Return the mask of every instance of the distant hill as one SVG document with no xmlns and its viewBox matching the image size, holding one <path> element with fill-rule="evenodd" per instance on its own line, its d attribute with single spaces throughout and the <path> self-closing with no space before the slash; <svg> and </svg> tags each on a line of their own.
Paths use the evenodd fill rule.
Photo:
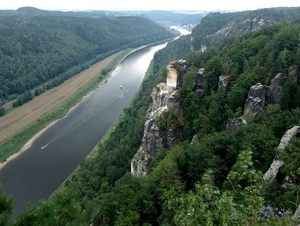
<svg viewBox="0 0 300 226">
<path fill-rule="evenodd" d="M 57 78 L 56 85 L 93 63 L 111 54 L 126 48 L 132 48 L 167 39 L 173 37 L 172 33 L 149 19 L 135 16 L 127 16 L 110 18 L 106 17 L 91 18 L 64 16 L 52 16 L 56 13 L 59 14 L 63 12 L 55 12 L 45 11 L 29 7 L 17 10 L 20 16 L 0 16 L 0 101 L 4 102 L 37 86 L 50 80 Z M 65 73 L 72 68 L 74 69 L 72 73 Z M 22 17 L 25 15 L 37 15 L 35 16 Z"/>
<path fill-rule="evenodd" d="M 194 11 L 190 12 L 180 11 L 168 11 L 159 10 L 155 10 L 151 11 L 124 11 L 133 15 L 139 14 L 138 15 L 144 16 L 158 23 L 160 23 L 165 24 L 170 26 L 173 25 L 177 25 L 181 26 L 189 24 L 199 24 L 201 20 L 207 13 L 208 12 L 200 12 Z"/>
<path fill-rule="evenodd" d="M 16 10 L 0 10 L 0 16 L 8 16 L 6 15 L 15 16 L 27 17 L 38 16 L 61 16 L 84 17 L 94 18 L 97 17 L 106 17 L 129 16 L 139 16 L 147 18 L 152 20 L 155 22 L 160 23 L 171 26 L 172 25 L 180 25 L 180 26 L 188 24 L 196 24 L 200 23 L 202 17 L 204 17 L 208 12 L 201 12 L 169 11 L 158 10 L 130 11 L 107 11 L 101 10 L 79 11 L 61 11 L 55 10 L 57 11 L 42 10 L 37 8 L 31 7 L 22 7 Z"/>
<path fill-rule="evenodd" d="M 251 11 L 247 11 L 228 13 L 222 13 L 218 12 L 210 13 L 201 19 L 201 23 L 195 27 L 192 33 L 192 45 L 195 51 L 196 50 L 206 46 L 213 45 L 217 41 L 226 37 L 233 37 L 234 35 L 257 30 L 265 26 L 275 24 L 283 20 L 292 21 L 300 17 L 300 7 L 279 7 L 277 8 L 270 8 L 262 9 Z"/>
<path fill-rule="evenodd" d="M 91 18 L 100 17 L 110 17 L 114 16 L 114 13 L 110 13 L 109 11 L 103 11 L 99 10 L 95 11 L 69 11 L 49 10 L 43 10 L 33 7 L 22 7 L 16 10 L 0 10 L 0 16 L 17 16 L 24 17 L 45 16 L 62 16 L 83 17 L 87 17 Z"/>
</svg>

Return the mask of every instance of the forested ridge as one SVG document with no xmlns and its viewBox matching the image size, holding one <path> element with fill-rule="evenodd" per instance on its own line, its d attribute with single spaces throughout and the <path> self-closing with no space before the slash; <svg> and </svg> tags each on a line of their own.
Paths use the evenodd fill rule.
<svg viewBox="0 0 300 226">
<path fill-rule="evenodd" d="M 192 36 L 193 36 L 192 45 L 195 49 L 199 49 L 203 46 L 207 46 L 212 45 L 225 37 L 229 37 L 233 36 L 237 34 L 256 30 L 264 26 L 275 24 L 279 22 L 284 20 L 288 21 L 292 21 L 299 18 L 300 11 L 300 7 L 280 7 L 276 8 L 263 8 L 258 10 L 227 13 L 213 12 L 206 15 L 197 26 L 193 29 Z"/>
<path fill-rule="evenodd" d="M 154 22 L 145 18 L 128 16 L 111 18 L 93 18 L 46 16 L 31 17 L 27 18 L 12 16 L 2 16 L 0 22 L 0 103 L 16 98 L 17 95 L 23 94 L 23 101 L 20 97 L 16 106 L 29 99 L 33 94 L 28 92 L 34 88 L 36 96 L 44 90 L 48 89 L 61 83 L 65 80 L 111 54 L 126 48 L 133 48 L 171 38 L 173 34 Z"/>
<path fill-rule="evenodd" d="M 300 147 L 299 137 L 294 137 L 287 148 L 280 153 L 277 152 L 277 147 L 284 133 L 293 126 L 300 125 L 300 97 L 299 76 L 300 52 L 300 18 L 291 22 L 285 21 L 250 32 L 233 36 L 219 41 L 205 51 L 197 50 L 191 53 L 181 46 L 188 46 L 190 38 L 184 37 L 167 45 L 165 49 L 156 53 L 149 73 L 132 103 L 124 110 L 124 114 L 109 139 L 101 143 L 96 153 L 82 163 L 79 169 L 62 188 L 47 201 L 42 201 L 36 206 L 28 206 L 12 225 L 299 225 L 299 219 L 290 219 L 300 203 L 299 196 L 299 155 Z M 151 104 L 151 93 L 154 86 L 166 80 L 166 64 L 171 61 L 184 58 L 190 67 L 183 78 L 183 85 L 178 91 L 178 99 L 181 105 L 179 114 L 184 116 L 184 123 L 176 123 L 176 117 L 172 116 L 172 125 L 178 126 L 182 132 L 177 144 L 169 149 L 164 149 L 149 163 L 151 167 L 146 177 L 136 177 L 130 174 L 130 162 L 140 145 L 142 137 L 146 111 Z M 278 73 L 283 73 L 287 80 L 284 85 L 278 103 L 266 105 L 263 111 L 254 117 L 247 119 L 247 123 L 230 132 L 226 130 L 227 120 L 242 117 L 249 88 L 258 83 L 267 86 Z M 282 178 L 262 185 L 262 176 L 267 171 L 275 157 L 283 159 L 285 163 L 281 170 L 281 177 L 289 176 L 292 181 L 287 188 L 282 186 Z M 8 217 L 12 209 L 12 200 L 3 194 L 3 222 L 9 222 Z M 195 85 L 199 68 L 205 68 L 205 81 L 200 95 Z M 220 75 L 230 76 L 230 84 L 228 89 L 220 88 L 218 84 Z M 166 113 L 164 120 L 171 120 Z M 196 134 L 198 139 L 192 139 Z M 299 79 L 294 79 L 297 74 Z"/>
</svg>

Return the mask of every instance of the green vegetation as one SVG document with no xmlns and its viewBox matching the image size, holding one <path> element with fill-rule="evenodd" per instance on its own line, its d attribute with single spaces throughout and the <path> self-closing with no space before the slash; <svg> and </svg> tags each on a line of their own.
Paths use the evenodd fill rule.
<svg viewBox="0 0 300 226">
<path fill-rule="evenodd" d="M 100 73 L 100 77 L 93 80 L 71 97 L 67 100 L 40 118 L 34 123 L 27 128 L 16 135 L 10 139 L 0 144 L 0 162 L 4 162 L 7 158 L 21 149 L 25 144 L 29 140 L 36 134 L 52 122 L 64 116 L 68 113 L 69 109 L 76 105 L 77 103 L 81 101 L 83 96 L 85 96 L 93 90 L 97 88 L 100 82 L 104 81 L 109 75 L 109 74 L 104 75 Z M 110 71 L 114 69 L 117 65 L 132 49 L 128 49 L 123 51 L 110 63 L 108 67 L 107 67 Z"/>
<path fill-rule="evenodd" d="M 228 13 L 213 12 L 208 14 L 203 18 L 201 19 L 201 23 L 194 28 L 192 34 L 193 38 L 192 42 L 192 46 L 196 49 L 201 49 L 202 46 L 209 46 L 213 45 L 223 39 L 227 37 L 232 37 L 238 34 L 256 30 L 259 28 L 257 22 L 262 22 L 266 25 L 271 25 L 285 20 L 288 21 L 293 21 L 299 18 L 300 7 L 279 7 L 277 8 L 270 8 L 260 9 L 252 11 L 244 11 L 240 12 Z M 221 30 L 224 32 L 217 32 Z"/>
<path fill-rule="evenodd" d="M 82 97 L 86 95 L 93 90 L 98 87 L 99 82 L 98 78 L 92 81 L 70 98 L 40 118 L 34 123 L 13 137 L 6 141 L 0 144 L 0 161 L 3 162 L 10 156 L 20 150 L 25 144 L 29 140 L 36 134 L 52 122 L 62 117 L 68 113 L 69 109 L 75 105 L 82 100 Z"/>
<path fill-rule="evenodd" d="M 127 48 L 134 48 L 151 43 L 167 39 L 172 38 L 173 34 L 161 26 L 148 19 L 130 16 L 118 17 L 110 19 L 105 17 L 97 18 L 64 17 L 54 16 L 42 16 L 25 18 L 8 16 L 6 17 L 0 17 L 0 55 L 1 59 L 0 66 L 0 101 L 3 103 L 18 95 L 18 99 L 14 106 L 19 106 L 33 98 L 33 95 L 37 95 L 46 90 L 58 85 L 93 64 L 112 54 Z M 34 89 L 34 92 L 28 92 Z"/>
<path fill-rule="evenodd" d="M 163 50 L 155 54 L 151 67 L 151 71 L 142 84 L 139 91 L 107 136 L 98 146 L 91 158 L 87 158 L 61 189 L 47 201 L 42 201 L 36 206 L 29 205 L 12 225 L 19 225 L 69 225 L 227 225 L 299 225 L 299 219 L 291 219 L 292 214 L 300 204 L 299 196 L 299 137 L 294 138 L 288 147 L 279 154 L 285 162 L 281 171 L 283 177 L 262 186 L 262 176 L 268 169 L 274 158 L 278 154 L 276 149 L 283 134 L 292 127 L 300 124 L 299 85 L 300 47 L 299 43 L 300 19 L 292 22 L 285 21 L 256 31 L 242 34 L 217 42 L 204 52 L 199 50 L 182 57 L 184 51 L 179 47 L 183 44 L 187 46 L 188 39 L 180 39 L 178 49 L 175 41 Z M 183 86 L 178 89 L 178 97 L 181 104 L 181 109 L 174 109 L 158 118 L 157 124 L 166 127 L 182 128 L 182 135 L 172 148 L 161 150 L 151 164 L 147 177 L 136 177 L 129 173 L 131 160 L 141 144 L 146 112 L 151 103 L 150 95 L 155 85 L 165 80 L 167 63 L 176 57 L 183 58 L 188 62 L 189 68 L 183 78 Z M 259 82 L 265 86 L 270 85 L 270 80 L 279 73 L 283 73 L 287 78 L 282 90 L 278 103 L 266 105 L 264 111 L 232 132 L 226 131 L 227 118 L 233 117 L 238 118 L 242 115 L 249 88 Z M 205 68 L 206 79 L 203 85 L 203 91 L 200 96 L 195 86 L 199 68 Z M 218 79 L 220 75 L 231 76 L 228 89 L 219 88 Z M 281 184 L 284 176 L 289 176 L 293 182 L 286 190 Z M 217 21 L 222 24 L 221 17 L 216 14 Z M 256 14 L 263 14 L 264 10 L 257 10 Z M 190 143 L 195 134 L 197 139 Z M 215 19 L 212 13 L 208 18 Z M 275 11 L 265 10 L 270 13 Z"/>
</svg>

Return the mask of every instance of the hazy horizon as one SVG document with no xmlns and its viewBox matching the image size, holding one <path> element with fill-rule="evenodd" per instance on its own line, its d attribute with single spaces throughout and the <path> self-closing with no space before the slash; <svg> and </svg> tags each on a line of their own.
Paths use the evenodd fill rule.
<svg viewBox="0 0 300 226">
<path fill-rule="evenodd" d="M 261 8 L 286 7 L 299 7 L 300 5 L 299 1 L 292 0 L 280 1 L 261 1 L 256 0 L 250 1 L 237 1 L 233 0 L 221 1 L 213 0 L 203 3 L 205 4 L 197 3 L 193 0 L 186 0 L 180 4 L 173 1 L 165 1 L 153 0 L 148 2 L 133 0 L 122 1 L 116 0 L 112 0 L 99 3 L 95 1 L 78 1 L 76 0 L 70 3 L 69 1 L 59 1 L 55 0 L 46 2 L 37 0 L 11 0 L 2 2 L 0 8 L 2 10 L 16 10 L 22 7 L 33 7 L 44 10 L 71 11 L 101 10 L 116 11 L 126 11 L 159 10 L 184 11 L 234 11 L 255 10 Z"/>
</svg>

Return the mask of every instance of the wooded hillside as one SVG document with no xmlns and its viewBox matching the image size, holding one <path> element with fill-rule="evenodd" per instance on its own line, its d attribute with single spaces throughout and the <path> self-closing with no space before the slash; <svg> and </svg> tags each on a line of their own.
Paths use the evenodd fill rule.
<svg viewBox="0 0 300 226">
<path fill-rule="evenodd" d="M 108 139 L 101 143 L 95 156 L 85 160 L 79 169 L 58 193 L 47 201 L 42 201 L 36 206 L 29 206 L 17 219 L 13 225 L 160 225 L 299 225 L 299 218 L 291 218 L 300 203 L 298 196 L 299 192 L 300 174 L 299 154 L 300 148 L 299 136 L 295 137 L 287 147 L 279 153 L 277 147 L 284 133 L 291 128 L 300 124 L 300 97 L 299 76 L 300 54 L 300 19 L 291 22 L 285 21 L 253 31 L 233 36 L 214 43 L 203 52 L 199 49 L 182 57 L 182 53 L 186 53 L 191 50 L 182 51 L 182 45 L 187 47 L 190 39 L 185 37 L 168 45 L 164 50 L 156 53 L 150 71 L 151 76 L 147 76 L 132 104 L 124 110 L 124 116 Z M 175 127 L 182 131 L 176 143 L 172 148 L 160 150 L 155 158 L 148 162 L 150 167 L 146 177 L 135 177 L 130 172 L 130 162 L 140 145 L 142 138 L 146 112 L 151 104 L 151 92 L 156 85 L 166 79 L 166 62 L 177 57 L 184 58 L 189 66 L 183 77 L 183 86 L 178 88 L 177 98 L 180 103 L 180 109 L 169 114 L 163 114 L 160 118 L 169 129 Z M 258 83 L 265 87 L 269 86 L 273 78 L 280 73 L 286 77 L 277 103 L 263 105 L 262 110 L 252 117 L 244 118 L 245 104 L 250 88 Z M 280 158 L 284 160 L 279 177 L 267 184 L 262 183 L 263 174 L 268 170 L 274 158 Z M 247 121 L 231 131 L 226 129 L 227 119 L 238 119 Z M 199 70 L 204 68 L 205 79 L 201 86 L 201 90 L 197 87 Z M 228 87 L 220 87 L 219 80 L 221 75 L 230 77 Z M 10 200 L 6 197 L 6 209 L 8 216 L 11 210 Z M 282 186 L 285 177 L 291 178 L 287 186 Z M 174 64 L 177 71 L 181 72 L 180 64 Z M 183 120 L 179 124 L 175 120 Z"/>
<path fill-rule="evenodd" d="M 65 80 L 107 56 L 123 49 L 136 47 L 170 38 L 173 36 L 169 31 L 150 20 L 139 17 L 117 17 L 112 19 L 106 18 L 55 17 L 51 16 L 29 17 L 29 18 L 7 16 L 0 19 L 0 103 L 16 98 L 17 95 L 23 94 L 23 100 L 30 98 L 29 90 L 37 88 L 36 94 L 59 84 Z M 22 104 L 21 100 L 18 105 Z"/>
</svg>

